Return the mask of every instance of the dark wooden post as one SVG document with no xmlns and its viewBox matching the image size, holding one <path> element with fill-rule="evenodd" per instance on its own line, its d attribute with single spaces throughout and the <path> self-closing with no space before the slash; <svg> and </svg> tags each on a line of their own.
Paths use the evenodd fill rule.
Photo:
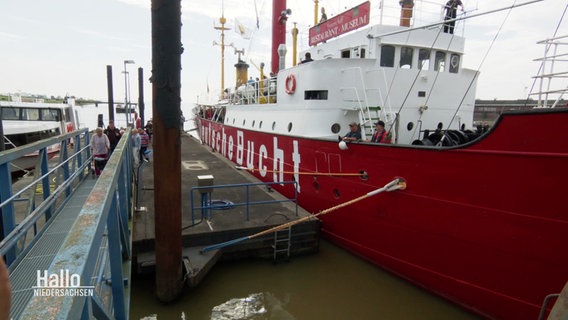
<svg viewBox="0 0 568 320">
<path fill-rule="evenodd" d="M 107 83 L 108 99 L 108 103 L 109 121 L 114 121 L 114 108 L 113 93 L 112 72 L 112 67 L 111 65 L 107 65 Z"/>
<path fill-rule="evenodd" d="M 138 102 L 139 113 L 141 120 L 141 124 L 143 128 L 145 125 L 145 121 L 144 108 L 145 110 L 144 101 L 144 91 L 143 68 L 139 66 L 138 71 L 138 91 L 139 95 Z"/>
<path fill-rule="evenodd" d="M 181 180 L 180 97 L 181 57 L 182 50 L 181 37 L 181 0 L 152 0 L 152 77 L 154 138 L 154 196 L 156 268 L 156 288 L 157 298 L 164 302 L 169 302 L 178 297 L 183 286 L 182 279 L 182 248 L 181 225 Z"/>
</svg>

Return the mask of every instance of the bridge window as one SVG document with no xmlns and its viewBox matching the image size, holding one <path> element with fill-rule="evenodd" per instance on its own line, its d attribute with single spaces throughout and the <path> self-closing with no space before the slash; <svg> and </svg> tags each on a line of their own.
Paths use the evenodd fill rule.
<svg viewBox="0 0 568 320">
<path fill-rule="evenodd" d="M 72 112 L 71 107 L 67 107 L 66 106 L 65 111 L 63 115 L 64 116 L 63 121 L 71 121 L 72 117 Z"/>
<path fill-rule="evenodd" d="M 45 121 L 60 121 L 59 111 L 55 109 L 41 109 L 41 119 Z"/>
<path fill-rule="evenodd" d="M 420 49 L 419 52 L 418 58 L 419 68 L 422 70 L 429 70 L 430 60 L 430 50 L 426 49 Z"/>
<path fill-rule="evenodd" d="M 383 67 L 394 67 L 394 65 L 395 47 L 390 45 L 383 45 L 381 48 L 381 55 L 380 66 Z"/>
<path fill-rule="evenodd" d="M 22 119 L 25 120 L 39 120 L 39 109 L 31 108 L 25 108 L 23 109 L 22 110 Z"/>
<path fill-rule="evenodd" d="M 400 66 L 402 68 L 410 69 L 412 66 L 413 48 L 407 47 L 401 47 Z"/>
<path fill-rule="evenodd" d="M 4 120 L 19 120 L 20 116 L 20 108 L 5 107 L 1 109 L 2 113 L 2 116 Z"/>
<path fill-rule="evenodd" d="M 434 71 L 444 72 L 445 70 L 445 64 L 446 54 L 445 52 L 437 51 L 436 50 L 435 59 Z"/>
<path fill-rule="evenodd" d="M 304 93 L 304 99 L 307 100 L 327 100 L 328 98 L 328 91 L 326 90 L 306 90 Z"/>
<path fill-rule="evenodd" d="M 460 56 L 457 54 L 451 54 L 450 59 L 450 63 L 449 72 L 452 73 L 458 73 L 459 69 L 460 60 Z"/>
<path fill-rule="evenodd" d="M 350 50 L 345 50 L 341 52 L 341 58 L 350 58 Z"/>
</svg>

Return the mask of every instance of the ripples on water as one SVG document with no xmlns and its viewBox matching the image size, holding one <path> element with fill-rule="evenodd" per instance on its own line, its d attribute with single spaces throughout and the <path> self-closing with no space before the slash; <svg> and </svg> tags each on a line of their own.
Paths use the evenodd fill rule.
<svg viewBox="0 0 568 320">
<path fill-rule="evenodd" d="M 236 319 L 249 320 L 272 319 L 292 320 L 299 319 L 479 319 L 469 313 L 398 278 L 322 240 L 319 254 L 291 258 L 291 262 L 275 264 L 265 260 L 251 260 L 218 264 L 198 287 L 193 289 L 185 289 L 183 296 L 176 303 L 164 304 L 157 302 L 154 296 L 153 277 L 133 278 L 131 302 L 131 319 L 157 320 L 170 319 L 210 319 L 215 320 Z"/>
</svg>

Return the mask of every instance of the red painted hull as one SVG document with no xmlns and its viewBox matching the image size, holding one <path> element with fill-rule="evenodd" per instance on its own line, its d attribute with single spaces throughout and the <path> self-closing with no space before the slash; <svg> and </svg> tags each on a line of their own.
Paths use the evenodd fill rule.
<svg viewBox="0 0 568 320">
<path fill-rule="evenodd" d="M 331 240 L 354 253 L 408 280 L 486 317 L 501 319 L 537 319 L 544 296 L 560 292 L 568 278 L 568 259 L 564 247 L 568 240 L 568 205 L 564 184 L 568 179 L 568 142 L 561 132 L 568 121 L 568 110 L 560 111 L 541 111 L 503 116 L 488 134 L 475 142 L 458 148 L 437 150 L 417 147 L 367 144 L 350 144 L 348 150 L 339 150 L 337 142 L 277 135 L 237 128 L 201 119 L 199 131 L 203 141 L 239 165 L 253 167 L 255 176 L 265 181 L 300 181 L 299 204 L 308 211 L 315 213 L 355 198 L 380 187 L 397 177 L 405 178 L 408 185 L 406 190 L 380 194 L 322 216 L 324 233 Z M 286 185 L 278 190 L 286 195 L 292 196 L 293 188 Z M 367 172 L 369 177 L 332 175 L 354 173 Z M 271 170 L 287 172 L 281 176 Z"/>
</svg>

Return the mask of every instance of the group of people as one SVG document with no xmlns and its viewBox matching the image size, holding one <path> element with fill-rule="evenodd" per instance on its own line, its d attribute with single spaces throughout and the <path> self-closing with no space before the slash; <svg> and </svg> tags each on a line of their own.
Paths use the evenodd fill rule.
<svg viewBox="0 0 568 320">
<path fill-rule="evenodd" d="M 375 126 L 375 131 L 370 140 L 367 140 L 367 142 L 377 143 L 381 143 L 390 144 L 392 140 L 392 136 L 390 134 L 385 128 L 385 124 L 383 121 L 379 121 L 374 124 Z M 347 142 L 352 142 L 359 141 L 362 139 L 360 127 L 355 121 L 349 124 L 350 131 L 340 140 Z"/>
<path fill-rule="evenodd" d="M 444 24 L 444 33 L 448 33 L 453 34 L 455 26 L 455 20 L 457 16 L 457 9 L 460 5 L 462 13 L 465 9 L 463 4 L 461 0 L 450 0 L 446 2 L 444 9 L 445 9 L 445 15 L 444 20 L 446 21 Z M 319 21 L 319 25 L 324 22 L 327 21 L 327 15 L 323 6 L 321 9 L 321 17 Z"/>
<path fill-rule="evenodd" d="M 90 140 L 91 151 L 93 155 L 94 163 L 94 173 L 97 178 L 104 168 L 108 159 L 116 147 L 123 134 L 125 129 L 120 129 L 116 127 L 113 120 L 110 120 L 107 128 L 103 130 L 101 127 L 96 128 L 95 133 Z M 147 150 L 150 142 L 153 131 L 153 127 L 152 120 L 149 120 L 144 128 L 141 128 L 141 121 L 136 121 L 136 128 L 132 130 L 132 138 L 134 155 L 134 159 L 136 166 L 141 161 L 148 161 L 148 154 Z"/>
</svg>

